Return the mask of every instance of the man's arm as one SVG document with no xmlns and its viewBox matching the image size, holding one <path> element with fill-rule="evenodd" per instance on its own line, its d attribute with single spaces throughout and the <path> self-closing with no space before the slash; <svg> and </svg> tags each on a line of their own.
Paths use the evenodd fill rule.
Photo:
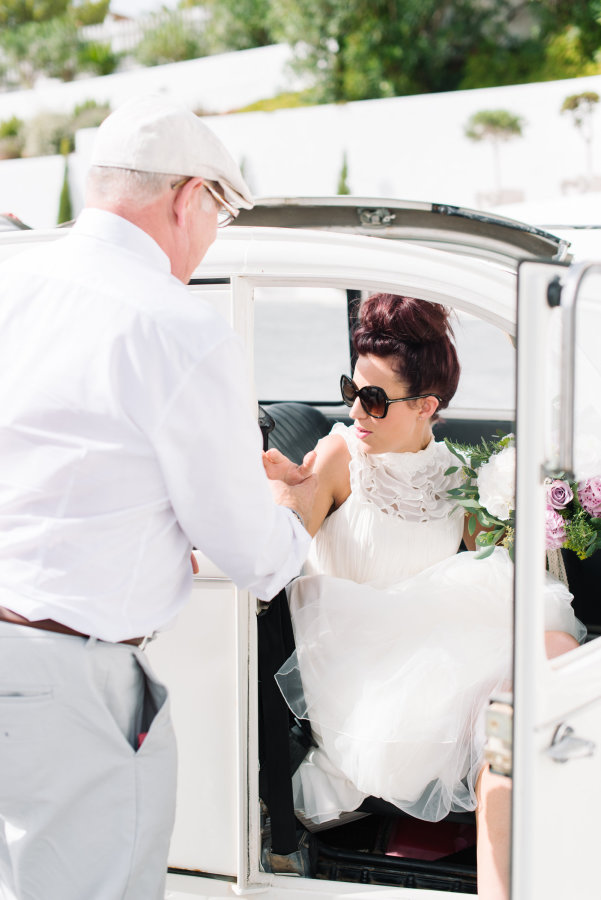
<svg viewBox="0 0 601 900">
<path fill-rule="evenodd" d="M 233 334 L 221 341 L 189 373 L 167 410 L 153 439 L 172 505 L 179 523 L 191 543 L 207 556 L 241 587 L 248 588 L 263 599 L 269 599 L 300 571 L 310 544 L 310 536 L 292 512 L 274 501 L 262 463 L 260 431 L 252 412 L 247 385 L 248 375 L 241 345 Z M 304 503 L 308 509 L 299 511 L 303 517 L 309 513 L 311 488 L 306 487 Z"/>
</svg>

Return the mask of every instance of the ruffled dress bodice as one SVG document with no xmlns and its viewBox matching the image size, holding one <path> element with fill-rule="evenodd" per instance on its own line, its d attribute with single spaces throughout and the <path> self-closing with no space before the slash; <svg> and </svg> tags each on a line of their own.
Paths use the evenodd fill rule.
<svg viewBox="0 0 601 900">
<path fill-rule="evenodd" d="M 461 473 L 444 474 L 456 461 L 446 446 L 432 440 L 424 450 L 417 452 L 374 454 L 365 453 L 351 428 L 338 424 L 331 430 L 345 439 L 351 456 L 350 465 L 351 493 L 347 500 L 326 519 L 314 540 L 304 570 L 304 574 L 327 574 L 381 587 L 386 587 L 414 574 L 457 552 L 463 531 L 463 511 L 447 496 L 447 491 L 460 483 Z"/>
</svg>

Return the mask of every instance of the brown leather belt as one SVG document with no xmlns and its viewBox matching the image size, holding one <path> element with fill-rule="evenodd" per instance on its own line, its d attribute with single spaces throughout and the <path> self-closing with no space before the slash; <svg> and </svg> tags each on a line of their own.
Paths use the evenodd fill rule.
<svg viewBox="0 0 601 900">
<path fill-rule="evenodd" d="M 6 608 L 0 606 L 0 621 L 12 623 L 52 632 L 68 635 L 87 638 L 91 636 L 75 630 L 63 624 L 50 619 L 36 620 L 30 620 Z M 116 643 L 138 646 L 142 645 L 147 638 L 141 637 L 136 637 L 131 639 L 115 642 Z"/>
</svg>

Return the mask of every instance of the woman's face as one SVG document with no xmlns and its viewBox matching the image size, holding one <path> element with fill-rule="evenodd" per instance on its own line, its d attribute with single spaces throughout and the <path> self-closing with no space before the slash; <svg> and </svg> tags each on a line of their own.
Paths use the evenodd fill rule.
<svg viewBox="0 0 601 900">
<path fill-rule="evenodd" d="M 367 453 L 402 452 L 416 452 L 426 447 L 432 438 L 431 419 L 437 407 L 437 401 L 433 397 L 402 403 L 389 404 L 386 416 L 381 419 L 370 416 L 366 413 L 357 397 L 350 411 L 350 415 L 354 422 L 355 432 Z M 407 384 L 399 380 L 393 369 L 391 357 L 379 357 L 371 355 L 358 356 L 353 376 L 353 380 L 358 389 L 368 385 L 382 387 L 389 399 L 401 398 L 409 395 Z"/>
</svg>

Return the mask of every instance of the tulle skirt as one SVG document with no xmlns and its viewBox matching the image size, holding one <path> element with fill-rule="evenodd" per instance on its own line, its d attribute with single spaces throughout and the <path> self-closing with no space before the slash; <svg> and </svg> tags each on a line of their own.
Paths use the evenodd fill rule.
<svg viewBox="0 0 601 900">
<path fill-rule="evenodd" d="M 449 812 L 475 809 L 475 783 L 481 768 L 484 737 L 483 716 L 490 694 L 509 685 L 511 658 L 513 566 L 505 550 L 498 548 L 489 558 L 475 561 L 473 553 L 460 553 L 386 590 L 330 576 L 312 575 L 296 579 L 288 589 L 297 650 L 275 677 L 294 715 L 310 720 L 318 746 L 311 750 L 294 776 L 295 807 L 304 817 L 317 823 L 333 820 L 343 812 L 356 809 L 368 795 L 383 798 L 412 815 L 436 822 Z M 585 631 L 570 607 L 571 596 L 563 584 L 549 578 L 546 593 L 546 629 L 567 631 L 580 640 Z"/>
</svg>

